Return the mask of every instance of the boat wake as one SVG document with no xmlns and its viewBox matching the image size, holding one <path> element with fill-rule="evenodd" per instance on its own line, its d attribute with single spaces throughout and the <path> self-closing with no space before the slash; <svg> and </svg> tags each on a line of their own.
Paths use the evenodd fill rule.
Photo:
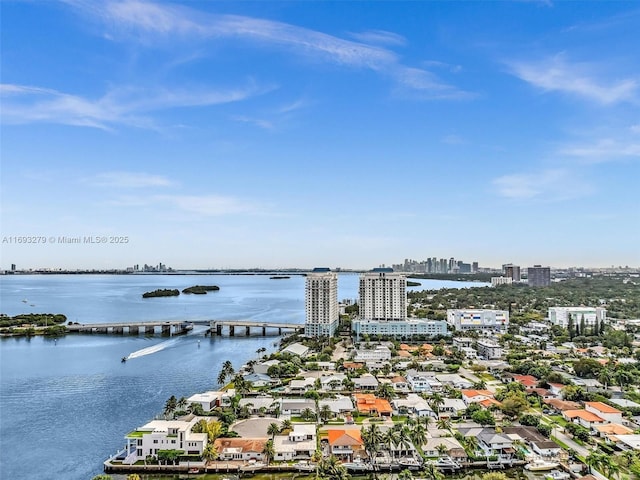
<svg viewBox="0 0 640 480">
<path fill-rule="evenodd" d="M 155 353 L 159 352 L 176 344 L 180 339 L 174 339 L 168 340 L 155 345 L 138 350 L 130 354 L 125 358 L 128 360 L 141 357 Z"/>
</svg>

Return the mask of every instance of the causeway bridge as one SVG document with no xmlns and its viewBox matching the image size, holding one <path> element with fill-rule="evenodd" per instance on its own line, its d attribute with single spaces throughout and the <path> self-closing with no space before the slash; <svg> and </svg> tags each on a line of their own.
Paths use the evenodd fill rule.
<svg viewBox="0 0 640 480">
<path fill-rule="evenodd" d="M 284 330 L 298 331 L 304 329 L 304 324 L 269 322 L 246 320 L 175 320 L 173 321 L 116 322 L 112 323 L 99 323 L 85 324 L 73 323 L 66 325 L 67 332 L 84 333 L 123 334 L 138 335 L 141 331 L 149 335 L 154 334 L 159 330 L 161 334 L 167 336 L 183 334 L 193 329 L 195 325 L 208 327 L 206 334 L 222 336 L 226 330 L 229 336 L 236 336 L 237 330 L 244 331 L 244 336 L 250 336 L 252 331 L 256 329 L 265 337 L 269 331 L 281 335 Z"/>
</svg>

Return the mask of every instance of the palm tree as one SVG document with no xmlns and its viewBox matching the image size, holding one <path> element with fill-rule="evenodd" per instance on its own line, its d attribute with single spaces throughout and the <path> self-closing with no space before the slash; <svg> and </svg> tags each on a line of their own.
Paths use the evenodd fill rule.
<svg viewBox="0 0 640 480">
<path fill-rule="evenodd" d="M 397 429 L 392 428 L 388 430 L 383 434 L 383 440 L 392 456 L 395 458 L 395 448 L 399 443 L 399 435 Z"/>
<path fill-rule="evenodd" d="M 267 430 L 267 434 L 270 435 L 272 440 L 274 439 L 275 435 L 279 434 L 280 432 L 280 426 L 276 423 L 270 423 Z"/>
<path fill-rule="evenodd" d="M 439 407 L 444 403 L 444 399 L 442 395 L 438 393 L 434 393 L 431 397 L 429 401 L 429 404 L 433 411 L 434 411 L 437 415 L 439 411 Z"/>
<path fill-rule="evenodd" d="M 318 473 L 320 477 L 324 479 L 339 480 L 346 480 L 351 478 L 346 469 L 338 459 L 332 454 L 329 458 L 324 458 L 319 462 L 318 467 Z"/>
<path fill-rule="evenodd" d="M 270 413 L 276 418 L 278 418 L 280 413 L 280 403 L 276 401 L 277 402 L 272 403 L 269 408 Z"/>
<path fill-rule="evenodd" d="M 280 432 L 289 431 L 292 429 L 292 424 L 291 420 L 287 419 L 283 421 L 280 428 Z"/>
<path fill-rule="evenodd" d="M 273 459 L 275 455 L 275 451 L 273 442 L 272 440 L 268 440 L 265 444 L 262 453 L 265 459 L 268 466 Z"/>
<path fill-rule="evenodd" d="M 427 434 L 426 429 L 421 423 L 411 429 L 411 439 L 414 445 L 418 450 L 422 451 L 422 446 L 426 443 L 427 439 Z"/>
<path fill-rule="evenodd" d="M 443 444 L 440 444 L 436 446 L 436 449 L 439 455 L 442 456 L 443 456 L 448 453 L 449 450 L 448 450 L 447 446 Z"/>
<path fill-rule="evenodd" d="M 472 456 L 475 456 L 475 454 L 478 448 L 478 440 L 476 436 L 468 436 L 470 437 L 465 437 L 463 440 L 464 444 L 469 451 L 471 452 Z"/>
<path fill-rule="evenodd" d="M 177 407 L 179 410 L 183 410 L 187 407 L 188 403 L 186 398 L 183 395 L 177 402 Z"/>
<path fill-rule="evenodd" d="M 603 458 L 607 456 L 601 453 L 596 450 L 592 450 L 589 454 L 585 459 L 585 463 L 589 468 L 589 473 L 593 473 L 593 469 L 597 470 L 602 466 Z"/>
<path fill-rule="evenodd" d="M 398 445 L 401 449 L 401 454 L 405 454 L 409 452 L 413 446 L 411 439 L 411 431 L 407 428 L 401 428 L 398 433 L 398 437 L 399 443 Z"/>
<path fill-rule="evenodd" d="M 413 475 L 411 471 L 407 469 L 403 470 L 398 474 L 398 480 L 413 480 Z"/>
<path fill-rule="evenodd" d="M 383 435 L 376 423 L 375 425 L 373 422 L 368 428 L 364 427 L 361 431 L 361 435 L 363 442 L 363 446 L 366 452 L 370 459 L 372 459 L 375 457 L 375 453 L 378 452 L 383 439 Z"/>
<path fill-rule="evenodd" d="M 177 401 L 176 397 L 173 395 L 166 401 L 164 411 L 165 416 L 167 416 L 171 414 L 176 410 L 177 406 Z"/>
<path fill-rule="evenodd" d="M 440 429 L 446 430 L 450 430 L 451 426 L 451 422 L 449 419 L 443 418 L 444 419 L 439 419 L 436 423 L 437 427 Z"/>
<path fill-rule="evenodd" d="M 306 421 L 313 419 L 315 419 L 316 416 L 314 412 L 309 408 L 305 408 L 301 413 L 301 418 Z"/>
<path fill-rule="evenodd" d="M 429 480 L 444 480 L 444 475 L 438 470 L 437 466 L 433 463 L 425 463 L 424 470 L 425 478 Z"/>
<path fill-rule="evenodd" d="M 208 443 L 204 449 L 203 452 L 202 456 L 205 461 L 205 462 L 214 461 L 217 456 L 217 451 L 213 444 L 214 443 Z"/>
<path fill-rule="evenodd" d="M 396 395 L 392 385 L 389 383 L 383 383 L 378 386 L 377 392 L 376 390 L 376 395 L 381 398 L 389 401 L 393 399 Z"/>
<path fill-rule="evenodd" d="M 321 408 L 319 414 L 319 416 L 322 421 L 326 423 L 333 415 L 333 413 L 328 405 L 324 404 Z"/>
</svg>

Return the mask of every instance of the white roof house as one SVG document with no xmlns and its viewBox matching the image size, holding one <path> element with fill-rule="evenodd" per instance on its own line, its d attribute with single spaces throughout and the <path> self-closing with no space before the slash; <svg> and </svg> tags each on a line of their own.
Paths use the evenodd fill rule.
<svg viewBox="0 0 640 480">
<path fill-rule="evenodd" d="M 200 418 L 194 417 L 191 421 L 169 420 L 154 420 L 126 435 L 127 445 L 127 455 L 122 464 L 132 464 L 139 460 L 143 460 L 149 455 L 157 455 L 159 450 L 183 450 L 186 454 L 201 455 L 207 442 L 207 433 L 194 433 L 190 431 Z"/>
<path fill-rule="evenodd" d="M 328 405 L 332 412 L 332 413 L 336 414 L 348 412 L 352 412 L 354 410 L 354 406 L 352 401 L 350 397 L 344 396 L 338 396 L 334 399 L 327 399 L 319 401 L 319 406 L 321 409 L 324 405 Z"/>
<path fill-rule="evenodd" d="M 282 350 L 282 353 L 286 353 L 284 352 L 290 353 L 296 355 L 300 357 L 304 357 L 308 354 L 309 350 L 309 348 L 302 344 L 298 343 L 295 343 L 288 346 Z"/>
</svg>

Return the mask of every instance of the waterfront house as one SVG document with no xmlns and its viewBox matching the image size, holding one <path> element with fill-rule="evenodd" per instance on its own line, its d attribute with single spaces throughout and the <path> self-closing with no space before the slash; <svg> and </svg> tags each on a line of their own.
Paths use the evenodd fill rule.
<svg viewBox="0 0 640 480">
<path fill-rule="evenodd" d="M 431 458 L 447 457 L 448 456 L 457 461 L 463 460 L 467 458 L 464 448 L 456 438 L 452 437 L 433 437 L 427 439 L 427 442 L 421 447 L 425 456 Z M 438 449 L 439 445 L 443 445 L 447 448 L 446 452 L 441 454 Z"/>
<path fill-rule="evenodd" d="M 268 371 L 270 367 L 279 365 L 281 361 L 274 359 L 263 362 L 259 363 L 258 363 L 253 366 L 253 373 L 260 374 L 268 374 Z"/>
<path fill-rule="evenodd" d="M 148 423 L 125 436 L 127 443 L 127 455 L 122 464 L 133 464 L 138 461 L 145 460 L 148 455 L 156 456 L 160 450 L 183 450 L 186 454 L 197 455 L 202 455 L 207 442 L 207 433 L 192 433 L 192 429 L 199 419 L 198 416 L 189 421 L 171 420 L 154 420 Z"/>
<path fill-rule="evenodd" d="M 513 440 L 520 440 L 528 445 L 534 453 L 540 456 L 547 457 L 555 457 L 559 455 L 562 449 L 554 442 L 540 434 L 535 427 L 521 426 L 519 427 L 504 427 L 503 431 L 507 436 Z"/>
<path fill-rule="evenodd" d="M 245 461 L 254 460 L 259 461 L 263 460 L 263 453 L 267 438 L 239 438 L 219 438 L 214 441 L 214 446 L 218 454 L 218 459 L 224 461 Z"/>
<path fill-rule="evenodd" d="M 204 412 L 209 412 L 215 408 L 223 405 L 222 398 L 225 394 L 225 392 L 217 391 L 209 391 L 200 393 L 190 396 L 187 400 L 187 404 L 190 405 L 194 403 L 199 404 Z"/>
<path fill-rule="evenodd" d="M 616 444 L 617 447 L 624 451 L 631 450 L 636 451 L 640 451 L 640 435 L 636 434 L 631 434 L 627 435 L 617 435 L 614 437 L 618 440 Z"/>
<path fill-rule="evenodd" d="M 335 456 L 342 461 L 351 462 L 356 458 L 365 458 L 364 446 L 360 430 L 358 429 L 329 429 L 327 433 L 328 453 Z"/>
<path fill-rule="evenodd" d="M 477 435 L 479 448 L 483 451 L 483 456 L 489 457 L 493 456 L 497 456 L 499 461 L 508 461 L 512 460 L 516 450 L 513 447 L 513 441 L 505 435 L 496 433 L 495 428 L 485 428 Z"/>
<path fill-rule="evenodd" d="M 399 376 L 398 374 L 398 376 L 391 377 L 390 382 L 392 386 L 396 392 L 407 392 L 410 390 L 410 386 L 405 377 Z"/>
<path fill-rule="evenodd" d="M 275 454 L 274 459 L 279 461 L 306 460 L 310 459 L 313 455 L 317 447 L 316 440 L 316 429 L 315 425 L 309 424 L 295 424 L 293 428 L 288 435 L 276 435 L 274 438 L 274 446 Z"/>
</svg>

